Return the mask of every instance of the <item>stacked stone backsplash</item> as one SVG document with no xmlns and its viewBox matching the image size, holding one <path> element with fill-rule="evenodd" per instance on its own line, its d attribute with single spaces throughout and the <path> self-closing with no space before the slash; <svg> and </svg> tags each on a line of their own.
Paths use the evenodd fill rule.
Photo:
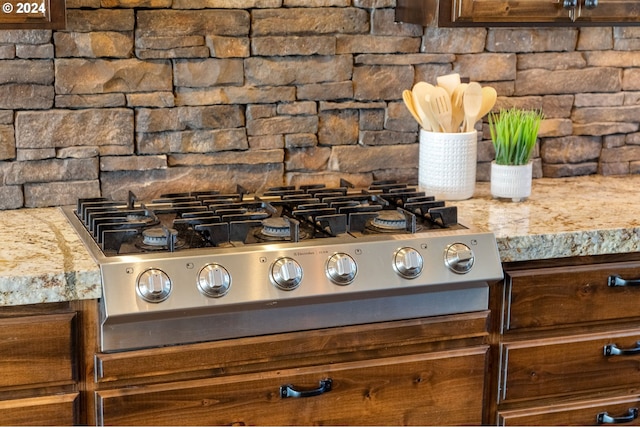
<svg viewBox="0 0 640 427">
<path fill-rule="evenodd" d="M 640 172 L 640 27 L 550 28 L 482 28 L 460 29 L 428 28 L 394 22 L 394 0 L 67 0 L 67 27 L 63 30 L 2 30 L 0 38 L 0 209 L 73 204 L 79 197 L 125 197 L 130 189 L 142 200 L 170 192 L 211 189 L 234 190 L 237 183 L 254 192 L 271 186 L 319 183 L 337 185 L 341 177 L 360 187 L 381 178 L 418 182 L 418 127 L 402 103 L 401 92 L 420 80 L 435 82 L 436 76 L 458 71 L 462 76 L 496 88 L 499 94 L 497 108 L 515 106 L 542 109 L 546 116 L 536 159 L 536 176 L 558 177 L 589 174 L 627 174 Z M 493 154 L 485 122 L 479 151 L 478 180 L 487 180 Z"/>
</svg>

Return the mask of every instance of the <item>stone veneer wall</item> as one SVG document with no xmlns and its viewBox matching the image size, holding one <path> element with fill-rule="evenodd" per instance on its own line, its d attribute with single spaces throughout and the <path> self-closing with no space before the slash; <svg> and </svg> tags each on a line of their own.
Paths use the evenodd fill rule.
<svg viewBox="0 0 640 427">
<path fill-rule="evenodd" d="M 66 30 L 0 31 L 0 209 L 73 204 L 78 197 L 124 197 L 131 189 L 143 200 L 163 193 L 212 188 L 230 191 L 239 183 L 252 192 L 273 185 L 323 182 L 335 186 L 341 177 L 361 186 L 379 178 L 416 182 L 418 161 L 417 126 L 401 102 L 401 92 L 421 80 L 435 82 L 436 76 L 455 71 L 468 78 L 496 87 L 500 96 L 498 106 L 542 108 L 548 119 L 543 123 L 535 176 L 557 177 L 587 174 L 624 174 L 640 172 L 640 30 L 635 28 L 441 29 L 394 23 L 394 0 L 68 0 Z M 480 141 L 478 179 L 486 180 L 493 153 L 484 124 L 484 139 Z"/>
</svg>

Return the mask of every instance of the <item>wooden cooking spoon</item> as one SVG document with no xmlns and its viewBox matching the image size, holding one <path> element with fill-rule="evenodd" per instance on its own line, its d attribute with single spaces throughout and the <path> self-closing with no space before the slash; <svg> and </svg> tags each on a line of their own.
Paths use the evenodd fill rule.
<svg viewBox="0 0 640 427">
<path fill-rule="evenodd" d="M 417 112 L 413 103 L 412 93 L 411 90 L 404 90 L 402 94 L 405 105 L 411 114 L 421 127 L 424 127 L 424 125 Z"/>
<path fill-rule="evenodd" d="M 412 94 L 414 106 L 418 115 L 422 120 L 423 126 L 426 130 L 430 130 L 436 132 L 440 131 L 438 123 L 433 113 L 430 102 L 430 99 L 434 86 L 425 82 L 417 82 L 412 89 Z"/>
<path fill-rule="evenodd" d="M 491 111 L 495 104 L 497 99 L 497 94 L 496 90 L 492 87 L 487 86 L 482 88 L 482 104 L 478 116 L 479 119 L 482 118 Z"/>
<path fill-rule="evenodd" d="M 463 97 L 463 104 L 465 115 L 464 123 L 463 127 L 465 132 L 472 132 L 475 128 L 475 124 L 478 118 L 482 104 L 482 88 L 478 82 L 470 82 L 465 91 Z"/>
</svg>

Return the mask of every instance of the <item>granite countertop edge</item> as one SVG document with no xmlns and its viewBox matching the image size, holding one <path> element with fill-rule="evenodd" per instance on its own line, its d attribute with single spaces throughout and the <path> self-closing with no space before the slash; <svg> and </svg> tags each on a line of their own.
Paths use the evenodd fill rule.
<svg viewBox="0 0 640 427">
<path fill-rule="evenodd" d="M 497 201 L 491 197 L 489 183 L 478 183 L 473 197 L 467 200 L 446 202 L 458 206 L 460 222 L 473 230 L 494 232 L 499 253 L 502 262 L 511 262 L 586 256 L 632 253 L 640 251 L 640 215 L 635 215 L 640 202 L 640 192 L 629 191 L 640 187 L 640 175 L 621 177 L 592 176 L 562 179 L 535 179 L 532 194 L 527 201 L 517 203 Z M 0 216 L 0 234 L 7 243 L 0 250 L 0 306 L 94 299 L 101 297 L 101 271 L 59 208 L 28 208 L 13 211 L 4 211 Z"/>
</svg>

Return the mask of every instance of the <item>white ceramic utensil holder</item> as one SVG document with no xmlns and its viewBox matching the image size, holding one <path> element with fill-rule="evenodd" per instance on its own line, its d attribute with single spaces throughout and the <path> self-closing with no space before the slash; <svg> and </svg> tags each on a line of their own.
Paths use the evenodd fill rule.
<svg viewBox="0 0 640 427">
<path fill-rule="evenodd" d="M 471 198 L 475 192 L 477 153 L 477 131 L 458 133 L 429 132 L 421 129 L 419 140 L 420 145 L 419 154 L 419 184 L 422 190 L 438 199 L 447 200 L 462 200 Z"/>
<path fill-rule="evenodd" d="M 494 198 L 509 200 L 516 202 L 524 201 L 531 195 L 532 173 L 532 162 L 522 165 L 499 165 L 494 162 L 491 165 L 491 193 Z"/>
</svg>

